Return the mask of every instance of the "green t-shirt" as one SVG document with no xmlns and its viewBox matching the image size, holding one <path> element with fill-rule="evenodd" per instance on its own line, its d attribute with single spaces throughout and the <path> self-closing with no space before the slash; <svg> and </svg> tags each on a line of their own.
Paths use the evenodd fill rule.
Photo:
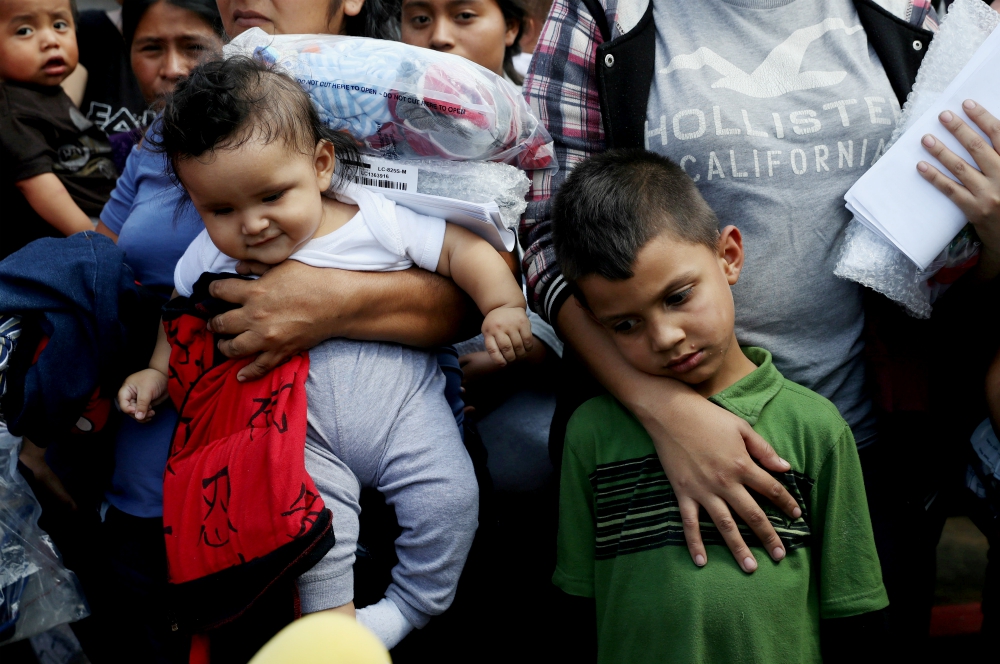
<svg viewBox="0 0 1000 664">
<path fill-rule="evenodd" d="M 553 580 L 565 593 L 596 598 L 599 662 L 638 664 L 644 662 L 820 662 L 819 619 L 847 617 L 877 610 L 888 605 L 874 542 L 858 455 L 850 429 L 830 401 L 780 376 L 768 352 L 755 347 L 743 350 L 759 368 L 710 400 L 745 419 L 791 464 L 791 472 L 776 475 L 798 501 L 804 516 L 790 520 L 763 497 L 756 496 L 789 551 L 784 561 L 774 563 L 745 523 L 739 527 L 748 545 L 757 547 L 758 571 L 748 575 L 738 567 L 710 519 L 702 512 L 701 527 L 710 562 L 703 568 L 695 567 L 686 547 L 676 499 L 644 427 L 620 404 L 608 395 L 590 400 L 575 412 L 568 425 L 562 471 L 557 565 Z"/>
</svg>

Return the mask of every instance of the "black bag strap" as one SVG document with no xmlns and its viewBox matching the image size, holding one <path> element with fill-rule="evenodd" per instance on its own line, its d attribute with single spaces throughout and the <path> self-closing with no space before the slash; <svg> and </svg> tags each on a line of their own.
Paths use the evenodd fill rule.
<svg viewBox="0 0 1000 664">
<path fill-rule="evenodd" d="M 591 16 L 597 24 L 603 41 L 608 42 L 611 38 L 611 33 L 604 8 L 600 4 L 599 0 L 581 0 L 582 4 L 586 7 Z"/>
</svg>

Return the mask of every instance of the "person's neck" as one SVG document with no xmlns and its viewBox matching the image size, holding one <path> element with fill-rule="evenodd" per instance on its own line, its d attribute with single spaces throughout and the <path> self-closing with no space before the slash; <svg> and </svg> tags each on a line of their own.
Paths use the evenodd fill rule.
<svg viewBox="0 0 1000 664">
<path fill-rule="evenodd" d="M 331 198 L 323 196 L 323 217 L 319 226 L 313 237 L 313 239 L 327 235 L 337 230 L 347 224 L 360 211 L 357 205 L 350 204 Z"/>
<path fill-rule="evenodd" d="M 734 332 L 729 346 L 725 353 L 723 361 L 718 370 L 712 376 L 701 383 L 692 386 L 698 393 L 705 397 L 709 397 L 726 389 L 753 372 L 757 367 L 743 352 L 739 345 Z"/>
</svg>

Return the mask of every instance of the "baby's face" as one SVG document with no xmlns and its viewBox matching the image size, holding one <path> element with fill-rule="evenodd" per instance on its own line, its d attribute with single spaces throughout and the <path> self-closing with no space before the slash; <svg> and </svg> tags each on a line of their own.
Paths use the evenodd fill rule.
<svg viewBox="0 0 1000 664">
<path fill-rule="evenodd" d="M 69 0 L 0 0 L 0 79 L 46 86 L 58 85 L 73 72 L 78 63 L 78 50 L 75 35 L 75 27 Z"/>
<path fill-rule="evenodd" d="M 614 282 L 593 274 L 578 280 L 578 285 L 586 299 L 592 315 L 609 333 L 620 352 L 632 366 L 646 373 L 674 378 L 694 386 L 713 382 L 734 342 L 734 303 L 730 288 L 737 280 L 743 257 L 739 231 L 732 226 L 723 230 L 716 252 L 704 245 L 684 242 L 665 232 L 646 244 L 640 251 L 632 267 L 634 277 Z M 712 385 L 706 384 L 706 393 L 713 394 Z"/>
<path fill-rule="evenodd" d="M 256 261 L 270 265 L 281 263 L 315 236 L 325 219 L 322 192 L 329 187 L 332 172 L 333 150 L 329 143 L 320 142 L 315 155 L 304 154 L 279 139 L 266 144 L 254 138 L 234 149 L 223 149 L 179 161 L 176 166 L 178 176 L 203 220 L 213 242 L 222 253 L 238 260 Z"/>
</svg>

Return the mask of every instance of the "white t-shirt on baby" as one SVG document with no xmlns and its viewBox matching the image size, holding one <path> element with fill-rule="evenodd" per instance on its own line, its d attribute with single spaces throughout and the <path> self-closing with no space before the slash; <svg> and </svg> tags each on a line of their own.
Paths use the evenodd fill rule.
<svg viewBox="0 0 1000 664">
<path fill-rule="evenodd" d="M 329 234 L 311 240 L 289 258 L 313 266 L 359 271 L 394 271 L 407 269 L 415 265 L 432 272 L 436 270 L 442 250 L 446 224 L 443 219 L 421 215 L 405 207 L 399 206 L 382 195 L 349 182 L 335 196 L 339 201 L 357 205 L 361 209 L 348 223 Z M 214 273 L 235 272 L 237 260 L 222 254 L 204 229 L 191 243 L 176 266 L 174 274 L 175 288 L 181 296 L 189 297 L 198 278 L 205 272 Z"/>
</svg>

